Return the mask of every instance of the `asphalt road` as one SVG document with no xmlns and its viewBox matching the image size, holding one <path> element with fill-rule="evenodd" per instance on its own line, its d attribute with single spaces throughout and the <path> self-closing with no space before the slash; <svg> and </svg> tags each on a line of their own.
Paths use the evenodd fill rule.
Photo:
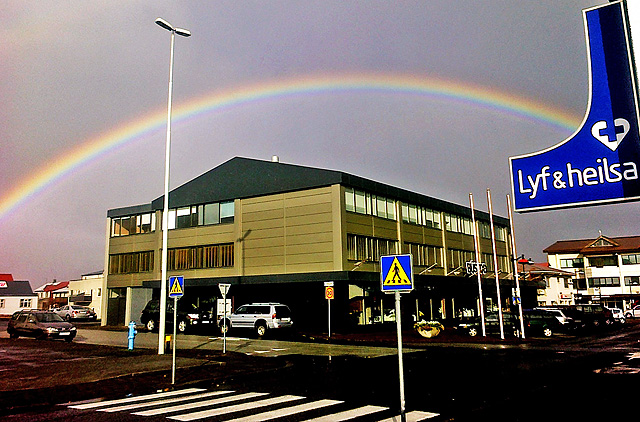
<svg viewBox="0 0 640 422">
<path fill-rule="evenodd" d="M 218 348 L 220 342 L 207 336 L 186 336 L 178 341 L 178 383 L 172 388 L 167 379 L 170 355 L 159 356 L 154 349 L 136 349 L 133 353 L 125 351 L 126 333 L 87 329 L 81 326 L 77 343 L 0 339 L 0 352 L 5 358 L 0 368 L 6 386 L 0 390 L 0 401 L 9 397 L 12 403 L 41 403 L 30 412 L 22 405 L 4 413 L 5 420 L 92 420 L 164 420 L 177 414 L 142 416 L 126 411 L 109 412 L 68 407 L 70 403 L 140 396 L 165 389 L 202 388 L 206 394 L 230 394 L 222 391 L 263 395 L 276 401 L 260 411 L 276 412 L 285 406 L 283 397 L 295 396 L 299 407 L 315 403 L 337 402 L 336 413 L 353 408 L 374 409 L 377 413 L 356 420 L 379 420 L 396 416 L 399 408 L 398 358 L 392 345 L 393 333 L 379 333 L 372 337 L 334 339 L 348 344 L 305 343 L 286 341 L 248 339 L 229 344 L 229 353 L 223 357 Z M 640 325 L 632 324 L 624 328 L 582 336 L 569 336 L 520 342 L 495 340 L 467 342 L 453 341 L 421 341 L 409 336 L 404 361 L 407 410 L 438 415 L 428 420 L 502 420 L 506 421 L 633 420 L 637 417 L 635 406 L 640 365 Z M 42 384 L 70 378 L 76 373 L 88 377 L 94 373 L 108 380 L 89 380 L 52 389 L 36 388 Z M 330 411 L 317 409 L 294 416 L 278 417 L 277 420 L 298 421 Z M 211 416 L 207 420 L 222 420 L 253 415 L 257 410 L 237 410 L 230 416 Z M 34 382 L 30 388 L 11 388 L 11 377 L 24 378 L 20 382 Z M 147 341 L 157 344 L 157 335 L 140 336 L 140 345 Z M 116 347 L 93 345 L 94 336 L 108 344 L 121 343 Z M 115 377 L 110 371 L 120 368 L 123 373 Z M 151 410 L 161 405 L 144 402 Z M 250 404 L 260 400 L 256 398 L 242 401 Z M 130 373 L 139 364 L 137 376 Z M 368 344 L 373 341 L 390 347 Z M 51 397 L 42 403 L 42 395 Z"/>
</svg>

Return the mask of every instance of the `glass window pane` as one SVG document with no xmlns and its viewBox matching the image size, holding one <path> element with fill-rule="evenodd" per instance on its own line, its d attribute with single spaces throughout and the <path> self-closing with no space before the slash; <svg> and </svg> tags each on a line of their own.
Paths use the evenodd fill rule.
<svg viewBox="0 0 640 422">
<path fill-rule="evenodd" d="M 234 220 L 234 204 L 233 200 L 228 202 L 224 202 L 220 204 L 220 219 L 221 223 L 233 222 Z"/>
</svg>

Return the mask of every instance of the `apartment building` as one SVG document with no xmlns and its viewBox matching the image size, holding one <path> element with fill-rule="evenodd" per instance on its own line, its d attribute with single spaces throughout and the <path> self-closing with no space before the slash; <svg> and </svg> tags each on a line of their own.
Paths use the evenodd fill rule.
<svg viewBox="0 0 640 422">
<path fill-rule="evenodd" d="M 596 238 L 577 240 L 566 240 L 558 241 L 544 250 L 547 255 L 550 266 L 573 273 L 573 283 L 576 303 L 602 303 L 607 306 L 627 309 L 640 299 L 640 236 L 610 237 L 601 235 Z"/>
<path fill-rule="evenodd" d="M 236 157 L 171 191 L 169 195 L 168 275 L 182 275 L 185 279 L 184 299 L 200 309 L 214 307 L 219 294 L 218 283 L 230 283 L 233 307 L 252 301 L 271 301 L 287 303 L 292 309 L 299 327 L 326 324 L 327 302 L 324 297 L 324 282 L 334 282 L 335 298 L 332 302 L 332 327 L 339 329 L 355 325 L 374 324 L 388 320 L 394 305 L 393 298 L 380 293 L 380 256 L 399 253 L 413 254 L 415 291 L 403 296 L 404 311 L 429 318 L 448 319 L 461 313 L 474 314 L 478 307 L 478 285 L 475 277 L 468 277 L 464 271 L 466 261 L 476 260 L 470 208 L 343 172 L 267 161 Z M 140 312 L 148 300 L 159 297 L 161 266 L 163 196 L 145 204 L 108 210 L 107 221 L 103 310 L 108 312 L 103 324 L 124 324 L 131 320 L 139 320 Z M 498 261 L 504 307 L 509 301 L 514 280 L 507 219 L 494 216 Z M 490 224 L 488 213 L 476 212 L 481 258 L 490 270 L 483 284 L 488 308 L 497 307 Z M 523 300 L 535 306 L 536 283 L 522 287 Z"/>
</svg>

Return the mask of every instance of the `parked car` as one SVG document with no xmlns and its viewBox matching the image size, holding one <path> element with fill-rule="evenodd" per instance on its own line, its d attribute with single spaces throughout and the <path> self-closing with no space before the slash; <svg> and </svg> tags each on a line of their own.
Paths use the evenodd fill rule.
<svg viewBox="0 0 640 422">
<path fill-rule="evenodd" d="M 293 325 L 292 314 L 288 306 L 278 303 L 253 303 L 239 306 L 235 312 L 220 321 L 219 326 L 222 332 L 238 328 L 254 330 L 259 337 L 263 337 L 268 330 L 277 329 L 290 329 Z"/>
<path fill-rule="evenodd" d="M 177 321 L 177 331 L 183 333 L 188 330 L 199 326 L 200 316 L 200 311 L 196 306 L 181 299 L 178 300 Z M 160 305 L 159 300 L 155 299 L 147 303 L 141 314 L 140 321 L 145 326 L 148 331 L 153 331 L 158 329 L 160 318 Z M 172 326 L 174 313 L 173 300 L 168 299 L 166 309 L 166 326 Z"/>
<path fill-rule="evenodd" d="M 619 308 L 608 308 L 610 312 L 611 311 L 614 321 L 621 324 L 625 324 L 626 323 L 626 319 L 623 311 Z"/>
<path fill-rule="evenodd" d="M 64 320 L 57 314 L 51 311 L 37 310 L 27 310 L 14 313 L 8 324 L 7 329 L 10 338 L 14 339 L 21 336 L 32 337 L 39 339 L 56 338 L 64 339 L 65 341 L 70 342 L 74 339 L 77 333 L 76 327 Z"/>
<path fill-rule="evenodd" d="M 460 320 L 457 325 L 457 329 L 464 331 L 470 336 L 474 337 L 482 334 L 482 322 L 480 316 L 476 317 L 466 317 Z M 511 313 L 505 312 L 503 314 L 503 329 L 505 336 L 518 336 L 520 331 L 519 320 L 517 316 Z M 500 328 L 499 313 L 489 312 L 485 315 L 485 328 L 486 334 L 500 334 Z"/>
<path fill-rule="evenodd" d="M 525 334 L 529 336 L 540 334 L 546 337 L 550 337 L 555 333 L 561 330 L 562 325 L 561 324 L 554 314 L 544 310 L 527 310 L 523 312 L 525 330 Z"/>
<path fill-rule="evenodd" d="M 86 306 L 74 305 L 65 305 L 56 312 L 60 317 L 68 321 L 85 319 L 86 320 L 96 320 L 97 316 L 95 312 L 90 308 Z"/>
<path fill-rule="evenodd" d="M 637 305 L 633 307 L 629 309 L 628 309 L 624 312 L 625 318 L 636 318 L 640 317 L 640 305 Z"/>
<path fill-rule="evenodd" d="M 580 317 L 577 312 L 572 312 L 568 309 L 551 307 L 538 307 L 534 310 L 540 310 L 548 313 L 552 315 L 556 318 L 560 325 L 559 330 L 562 331 L 569 331 L 574 330 L 582 327 L 582 321 Z M 578 317 L 578 320 L 574 319 L 574 316 Z"/>
<path fill-rule="evenodd" d="M 614 321 L 611 311 L 602 305 L 600 304 L 577 304 L 572 306 L 582 313 L 584 317 L 583 321 L 589 326 L 595 328 L 613 325 Z"/>
</svg>

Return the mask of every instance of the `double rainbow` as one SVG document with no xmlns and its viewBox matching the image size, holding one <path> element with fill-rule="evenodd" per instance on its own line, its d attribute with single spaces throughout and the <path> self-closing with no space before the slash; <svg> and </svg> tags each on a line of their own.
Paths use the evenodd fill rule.
<svg viewBox="0 0 640 422">
<path fill-rule="evenodd" d="M 393 74 L 356 74 L 342 75 L 303 77 L 265 83 L 208 94 L 174 106 L 172 112 L 172 124 L 207 114 L 262 101 L 270 101 L 291 97 L 339 93 L 376 93 L 424 97 L 428 99 L 456 102 L 482 108 L 571 132 L 579 125 L 580 117 L 544 104 L 484 87 L 436 78 Z M 101 158 L 106 153 L 142 138 L 166 125 L 166 108 L 138 118 L 94 138 L 87 140 L 49 162 L 11 190 L 0 197 L 0 220 L 75 169 Z"/>
</svg>

